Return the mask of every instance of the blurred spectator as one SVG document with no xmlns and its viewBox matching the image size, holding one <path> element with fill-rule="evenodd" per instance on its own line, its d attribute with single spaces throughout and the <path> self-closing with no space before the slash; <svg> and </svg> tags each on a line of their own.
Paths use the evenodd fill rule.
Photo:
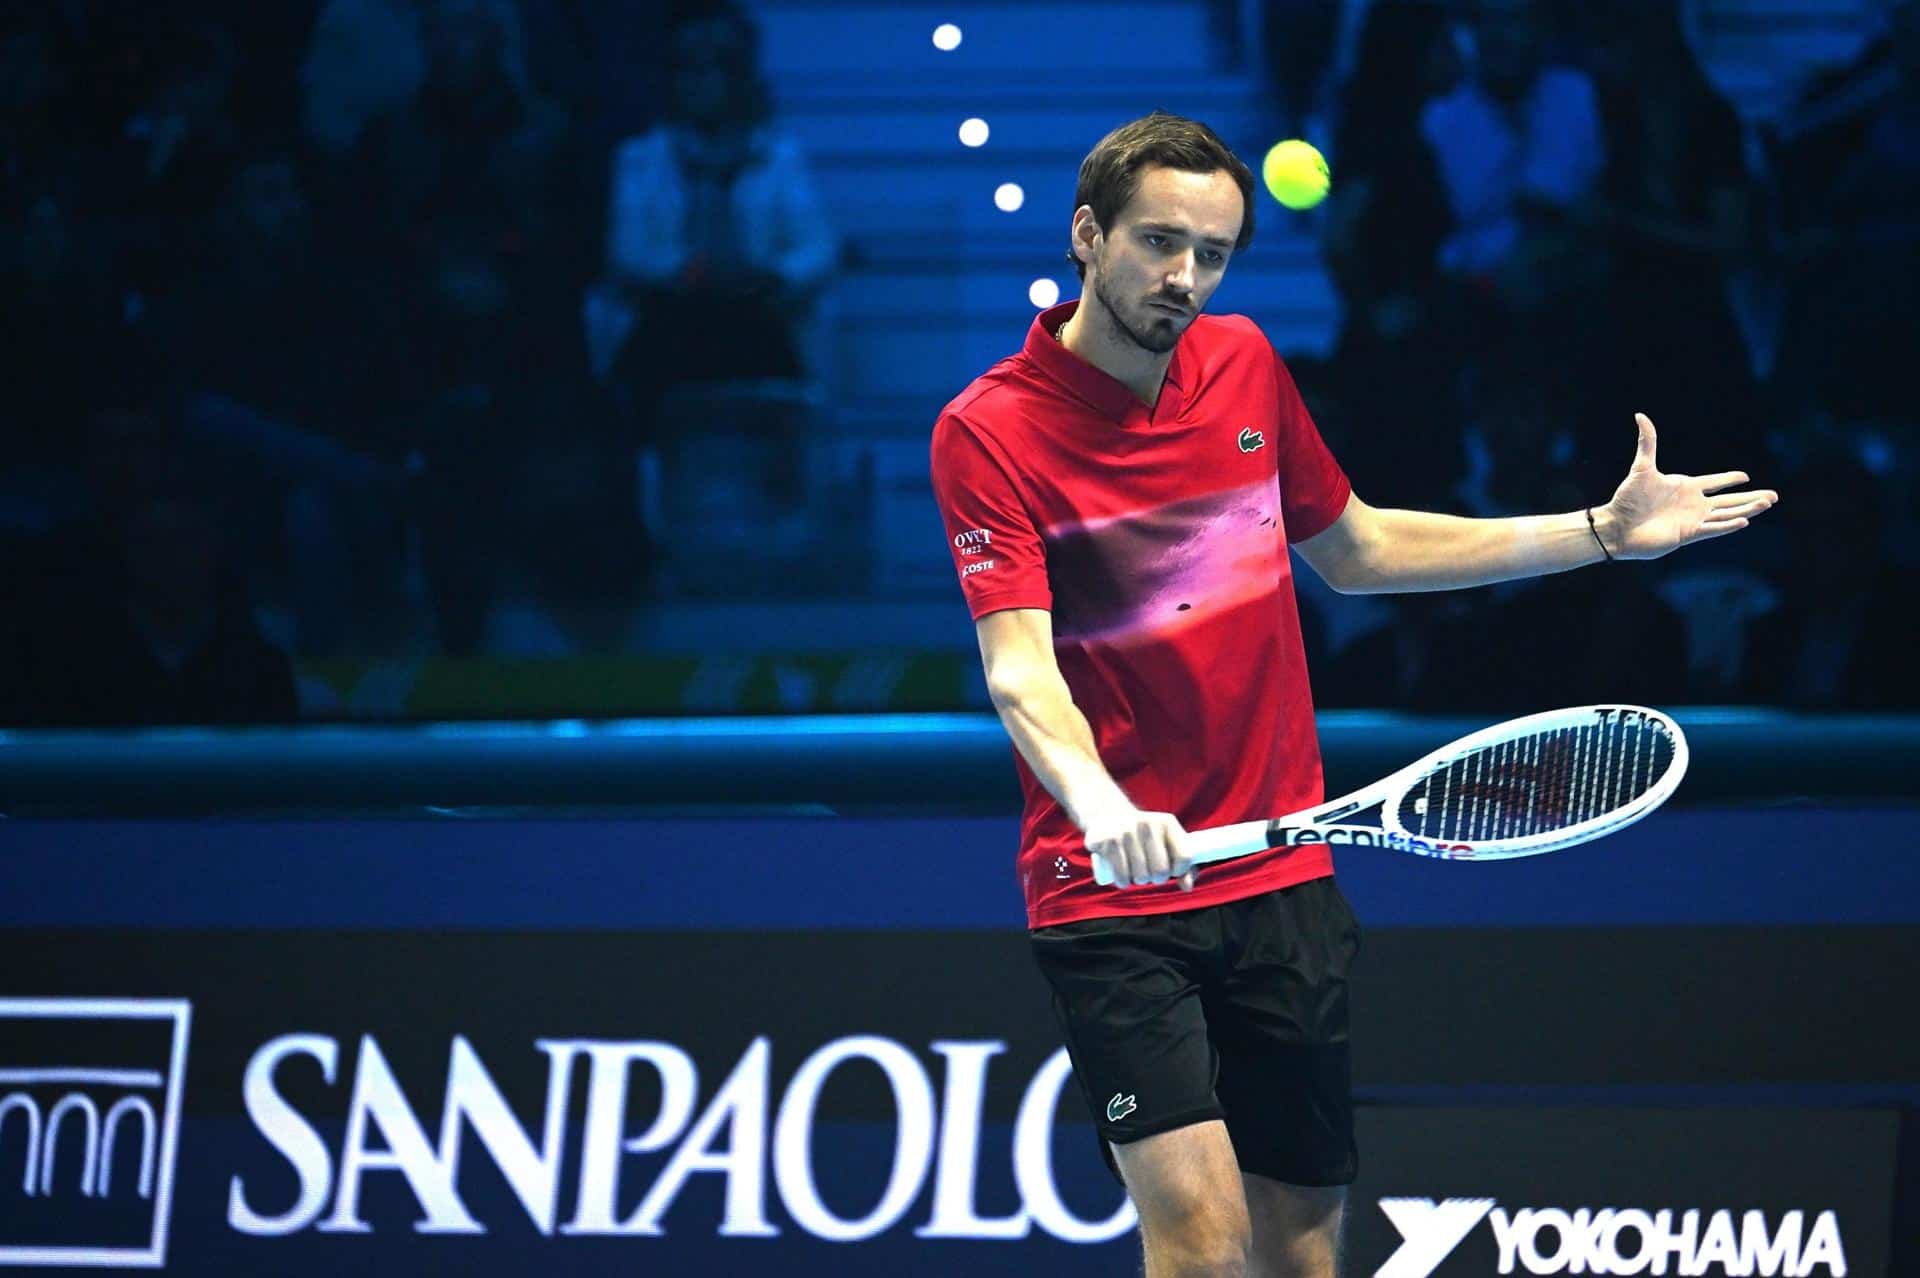
<svg viewBox="0 0 1920 1278">
<path fill-rule="evenodd" d="M 1485 644 L 1478 649 L 1469 704 L 1486 711 L 1519 714 L 1561 705 L 1622 702 L 1661 706 L 1694 699 L 1689 690 L 1687 637 L 1684 618 L 1653 589 L 1646 571 L 1633 565 L 1615 574 L 1600 565 L 1494 589 L 1494 604 L 1483 617 Z"/>
<path fill-rule="evenodd" d="M 1682 28 L 1676 0 L 1641 0 L 1612 13 L 1601 63 L 1601 103 L 1610 152 L 1600 187 L 1579 212 L 1595 226 L 1609 266 L 1603 324 L 1594 335 L 1605 358 L 1607 393 L 1589 398 L 1580 447 L 1594 484 L 1617 481 L 1615 460 L 1630 443 L 1629 413 L 1644 410 L 1662 427 L 1660 461 L 1665 470 L 1690 473 L 1763 465 L 1760 407 L 1749 355 L 1728 299 L 1727 271 L 1753 254 L 1749 193 L 1739 118 L 1703 75 Z"/>
<path fill-rule="evenodd" d="M 569 148 L 566 117 L 531 84 L 525 67 L 518 12 L 511 0 L 430 0 L 424 11 L 426 66 L 421 86 L 409 100 L 377 116 L 362 138 L 356 207 L 366 213 L 372 253 L 410 271 L 427 292 L 429 341 L 449 321 L 466 329 L 461 338 L 500 337 L 494 321 L 517 312 L 531 335 L 539 335 L 526 304 L 552 303 L 569 284 L 576 289 L 592 250 L 582 239 L 575 157 Z M 460 374 L 496 365 L 501 349 L 481 349 L 462 339 L 440 353 L 452 362 L 436 371 Z"/>
<path fill-rule="evenodd" d="M 1418 129 L 1422 105 L 1452 89 L 1461 72 L 1444 9 L 1428 0 L 1384 0 L 1369 7 L 1361 32 L 1354 72 L 1340 91 L 1332 163 L 1340 176 L 1329 197 L 1323 249 L 1327 268 L 1342 301 L 1342 320 L 1333 362 L 1344 416 L 1369 436 L 1350 438 L 1340 456 L 1358 489 L 1374 500 L 1423 508 L 1445 504 L 1459 474 L 1461 456 L 1456 381 L 1464 345 L 1446 324 L 1436 256 L 1453 222 L 1431 148 Z"/>
<path fill-rule="evenodd" d="M 1487 287 L 1509 314 L 1536 315 L 1563 307 L 1569 294 L 1592 284 L 1584 247 L 1567 220 L 1566 212 L 1591 191 L 1606 158 L 1594 88 L 1584 71 L 1548 61 L 1545 29 L 1537 0 L 1475 0 L 1473 28 L 1475 52 L 1469 74 L 1457 87 L 1426 105 L 1420 131 L 1436 153 L 1456 224 L 1441 246 L 1440 265 L 1447 274 Z"/>
<path fill-rule="evenodd" d="M 669 96 L 670 49 L 661 37 L 663 28 L 671 24 L 671 5 L 651 5 L 637 22 L 631 0 L 549 0 L 529 7 L 529 55 L 539 82 L 554 86 L 587 134 L 581 141 L 595 157 L 605 157 L 619 141 L 645 131 L 661 118 Z M 605 210 L 606 164 L 593 164 L 592 169 L 602 189 L 598 209 Z"/>
<path fill-rule="evenodd" d="M 1441 713 L 1468 708 L 1479 710 L 1484 703 L 1483 681 L 1488 677 L 1485 612 L 1490 597 L 1484 590 L 1405 594 L 1388 599 L 1390 618 L 1353 639 L 1320 668 L 1314 680 L 1316 705 L 1395 709 L 1415 713 Z"/>
<path fill-rule="evenodd" d="M 393 607 L 399 543 L 394 522 L 399 457 L 361 384 L 366 371 L 381 364 L 369 338 L 367 287 L 347 264 L 323 257 L 303 179 L 291 149 L 268 147 L 233 171 L 218 208 L 190 242 L 192 276 L 173 297 L 158 300 L 145 327 L 164 356 L 174 385 L 189 395 L 184 426 L 230 478 L 229 517 L 249 533 L 239 547 L 247 577 L 285 607 L 301 650 L 313 656 L 336 652 L 380 609 Z"/>
<path fill-rule="evenodd" d="M 217 207 L 186 243 L 193 274 L 173 298 L 157 303 L 149 326 L 165 345 L 179 382 L 191 390 L 220 393 L 287 422 L 323 424 L 327 430 L 354 434 L 357 428 L 347 409 L 360 360 L 345 357 L 364 307 L 347 289 L 341 264 L 322 258 L 303 177 L 293 151 L 269 146 L 232 168 Z"/>
<path fill-rule="evenodd" d="M 308 139 L 322 152 L 339 158 L 351 154 L 372 121 L 411 102 L 427 76 L 433 0 L 325 0 L 312 27 L 299 68 L 302 123 Z M 658 29 L 651 13 L 621 0 L 536 0 L 512 18 L 515 63 L 575 116 L 574 125 L 598 123 L 588 113 L 602 110 L 604 98 L 648 93 L 652 77 L 633 69 L 648 64 Z M 616 77 L 610 66 L 604 81 L 597 71 L 607 43 L 627 56 Z"/>
<path fill-rule="evenodd" d="M 405 106 L 419 90 L 427 66 L 422 23 L 426 0 L 326 0 L 316 19 L 301 66 L 302 118 L 307 138 L 323 152 L 344 156 L 355 150 L 366 127 L 376 117 Z"/>
<path fill-rule="evenodd" d="M 1563 400 L 1531 364 L 1532 346 L 1522 340 L 1489 347 L 1464 381 L 1472 411 L 1463 442 L 1467 465 L 1455 503 L 1476 517 L 1496 518 L 1546 510 L 1580 509 L 1606 499 L 1624 474 L 1632 456 L 1631 447 L 1615 447 L 1604 460 L 1611 468 L 1610 478 L 1602 485 L 1585 487 L 1575 463 L 1574 439 Z"/>
<path fill-rule="evenodd" d="M 1436 276 L 1438 251 L 1453 223 L 1431 145 L 1419 132 L 1423 105 L 1453 90 L 1461 69 L 1444 9 L 1430 0 L 1384 0 L 1369 7 L 1362 30 L 1354 73 L 1340 91 L 1333 150 L 1340 177 L 1329 196 L 1328 261 L 1349 304 L 1360 303 L 1360 314 L 1348 316 L 1342 340 L 1355 333 L 1390 338 L 1417 324 L 1419 307 Z"/>
<path fill-rule="evenodd" d="M 299 75 L 304 52 L 316 23 L 320 0 L 284 0 L 266 5 L 255 0 L 192 0 L 192 5 L 217 21 L 232 37 L 239 52 L 229 96 L 229 107 L 244 135 L 285 137 L 299 134 L 302 117 L 302 96 Z"/>
<path fill-rule="evenodd" d="M 104 412 L 91 423 L 88 444 L 95 504 L 89 516 L 48 534 L 36 551 L 39 572 L 28 585 L 20 639 L 20 718 L 31 725 L 87 725 L 293 720 L 298 710 L 290 661 L 260 634 L 238 574 L 234 572 L 214 506 L 188 483 L 178 441 L 148 413 Z"/>
<path fill-rule="evenodd" d="M 392 392 L 391 417 L 424 472 L 423 547 L 443 647 L 457 653 L 478 644 L 498 574 L 499 504 L 526 451 L 561 431 L 596 432 L 575 308 L 593 254 L 578 162 L 564 115 L 535 89 L 525 67 L 518 11 L 509 0 L 433 0 L 424 10 L 425 72 L 419 90 L 406 104 L 379 117 L 364 132 L 348 206 L 363 211 L 358 249 L 388 282 L 374 309 Z"/>
<path fill-rule="evenodd" d="M 54 97 L 59 117 L 54 127 L 70 146 L 63 159 L 92 161 L 119 136 L 127 118 L 150 91 L 159 66 L 158 45 L 164 18 L 151 6 L 108 6 L 83 3 L 42 5 L 33 18 L 22 21 L 16 29 L 33 32 L 47 42 L 41 47 L 60 69 L 61 88 Z"/>
<path fill-rule="evenodd" d="M 1795 297 L 1781 380 L 1800 408 L 1816 404 L 1845 417 L 1866 417 L 1906 413 L 1913 402 L 1908 364 L 1920 341 L 1920 3 L 1909 0 L 1891 7 L 1888 34 L 1868 47 L 1857 65 L 1816 88 L 1780 128 L 1780 186 L 1788 198 L 1788 251 Z"/>
<path fill-rule="evenodd" d="M 62 107 L 69 107 L 70 71 L 61 58 L 57 30 L 48 25 L 26 24 L 15 27 L 0 27 L 0 176 L 10 186 L 32 176 L 43 176 L 62 166 L 64 145 Z"/>
<path fill-rule="evenodd" d="M 596 440 L 564 437 L 530 453 L 500 511 L 506 528 L 499 550 L 506 567 L 485 622 L 484 649 L 508 657 L 556 658 L 633 650 L 640 614 L 632 591 L 609 590 L 608 582 L 641 582 L 648 571 L 643 538 L 634 523 L 631 472 L 610 463 Z"/>
<path fill-rule="evenodd" d="M 1920 708 L 1920 677 L 1912 657 L 1911 629 L 1900 603 L 1906 573 L 1888 555 L 1886 489 L 1853 455 L 1829 453 L 1807 464 L 1781 485 L 1792 497 L 1782 510 L 1789 555 L 1780 576 L 1781 599 L 1778 609 L 1754 620 L 1746 627 L 1742 696 L 1801 708 L 1861 711 Z"/>
<path fill-rule="evenodd" d="M 0 379 L 4 379 L 8 422 L 1 461 L 11 466 L 72 466 L 80 459 L 73 423 L 89 404 L 103 367 L 113 367 L 126 339 L 122 300 L 112 282 L 107 252 L 98 234 L 77 216 L 74 183 L 54 174 L 13 183 L 7 193 L 0 253 Z"/>
<path fill-rule="evenodd" d="M 1279 115 L 1275 137 L 1305 137 L 1310 130 L 1310 123 L 1325 105 L 1323 98 L 1331 67 L 1335 64 L 1345 0 L 1276 0 L 1262 6 L 1260 37 L 1264 45 L 1263 60 Z"/>
<path fill-rule="evenodd" d="M 151 85 L 124 120 L 107 159 L 108 194 L 126 223 L 131 280 L 146 294 L 163 293 L 182 282 L 186 248 L 196 219 L 211 213 L 244 146 L 244 136 L 230 109 L 229 99 L 241 54 L 230 32 L 214 22 L 182 17 L 154 37 L 155 74 Z"/>
<path fill-rule="evenodd" d="M 743 10 L 722 2 L 684 12 L 668 34 L 671 64 L 668 115 L 664 124 L 620 145 L 614 156 L 605 284 L 589 299 L 589 329 L 597 368 L 624 361 L 623 379 L 645 386 L 740 377 L 798 377 L 804 370 L 795 328 L 836 263 L 836 246 L 796 142 L 773 128 L 771 101 L 758 64 L 758 30 Z"/>
<path fill-rule="evenodd" d="M 772 501 L 792 516 L 800 479 L 792 412 L 676 391 L 744 379 L 774 379 L 788 387 L 775 397 L 790 403 L 792 383 L 805 379 L 815 302 L 837 260 L 837 249 L 797 143 L 774 127 L 768 89 L 759 69 L 757 28 L 743 10 L 722 2 L 683 11 L 669 31 L 671 70 L 668 118 L 660 126 L 622 144 L 614 153 L 605 278 L 585 298 L 588 339 L 594 366 L 624 395 L 645 459 L 658 457 L 665 481 L 648 485 L 676 498 L 700 489 L 717 500 L 703 504 L 715 537 L 744 537 L 755 507 Z M 688 453 L 700 444 L 719 445 L 734 459 L 721 474 L 704 468 Z M 672 514 L 649 513 L 656 529 L 675 523 Z M 716 498 L 729 485 L 740 490 L 724 501 Z M 709 416 L 716 406 L 729 414 L 725 422 Z"/>
<path fill-rule="evenodd" d="M 1792 82 L 1798 86 L 1789 102 L 1764 124 L 1765 138 L 1776 163 L 1792 173 L 1780 193 L 1785 219 L 1795 227 L 1812 227 L 1820 224 L 1840 173 L 1854 164 L 1865 136 L 1890 102 L 1901 93 L 1915 55 L 1911 51 L 1913 15 L 1910 0 L 1889 0 L 1880 6 L 1886 19 L 1845 63 L 1824 67 Z"/>
</svg>

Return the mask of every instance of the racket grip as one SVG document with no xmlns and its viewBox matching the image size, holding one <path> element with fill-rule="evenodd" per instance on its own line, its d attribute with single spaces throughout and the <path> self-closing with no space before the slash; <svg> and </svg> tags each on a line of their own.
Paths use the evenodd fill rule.
<svg viewBox="0 0 1920 1278">
<path fill-rule="evenodd" d="M 1234 858 L 1268 849 L 1269 820 L 1256 820 L 1189 832 L 1186 844 L 1189 857 L 1195 866 Z"/>
</svg>

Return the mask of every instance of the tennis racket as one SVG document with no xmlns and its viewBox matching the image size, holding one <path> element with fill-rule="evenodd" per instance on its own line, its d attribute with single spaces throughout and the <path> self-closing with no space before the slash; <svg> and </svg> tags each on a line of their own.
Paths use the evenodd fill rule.
<svg viewBox="0 0 1920 1278">
<path fill-rule="evenodd" d="M 1195 867 L 1273 848 L 1321 844 L 1376 847 L 1447 860 L 1500 860 L 1534 855 L 1590 841 L 1633 824 L 1672 796 L 1687 768 L 1688 749 L 1679 725 L 1659 711 L 1628 705 L 1592 705 L 1549 711 L 1501 723 L 1458 739 L 1363 789 L 1293 814 L 1190 832 L 1186 844 Z M 1097 854 L 1093 856 L 1094 879 L 1105 886 L 1115 882 L 1111 865 Z M 1377 825 L 1351 822 L 1376 807 Z"/>
</svg>

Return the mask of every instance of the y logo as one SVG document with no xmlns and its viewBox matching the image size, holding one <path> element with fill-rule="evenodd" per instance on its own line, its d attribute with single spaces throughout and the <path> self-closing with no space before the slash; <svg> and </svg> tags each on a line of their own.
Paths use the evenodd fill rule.
<svg viewBox="0 0 1920 1278">
<path fill-rule="evenodd" d="M 1403 1243 L 1376 1272 L 1373 1278 L 1427 1278 L 1496 1204 L 1494 1199 L 1447 1199 L 1437 1204 L 1428 1198 L 1382 1198 L 1378 1204 L 1402 1236 Z"/>
<path fill-rule="evenodd" d="M 1118 1122 L 1137 1109 L 1136 1095 L 1117 1093 L 1110 1099 L 1106 1108 L 1106 1115 L 1109 1122 Z"/>
<path fill-rule="evenodd" d="M 1265 441 L 1263 433 L 1250 428 L 1244 428 L 1238 438 L 1238 447 L 1244 453 L 1252 453 L 1264 446 Z"/>
</svg>

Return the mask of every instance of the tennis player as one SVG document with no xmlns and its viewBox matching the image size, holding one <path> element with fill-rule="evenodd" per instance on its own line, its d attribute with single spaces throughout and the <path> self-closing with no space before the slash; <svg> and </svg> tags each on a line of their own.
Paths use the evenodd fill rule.
<svg viewBox="0 0 1920 1278">
<path fill-rule="evenodd" d="M 1273 851 L 1211 866 L 1197 883 L 1185 855 L 1185 831 L 1304 809 L 1322 800 L 1322 775 L 1287 546 L 1339 592 L 1444 590 L 1562 571 L 1610 559 L 1649 559 L 1738 530 L 1777 501 L 1773 491 L 1734 491 L 1747 474 L 1667 475 L 1656 469 L 1654 423 L 1640 415 L 1637 455 L 1610 502 L 1588 510 L 1508 519 L 1472 519 L 1368 506 L 1324 445 L 1282 361 L 1248 318 L 1202 314 L 1235 253 L 1252 239 L 1254 180 L 1247 166 L 1203 124 L 1160 112 L 1120 127 L 1095 145 L 1079 172 L 1069 251 L 1084 284 L 1079 299 L 1039 313 L 1020 352 L 996 364 L 942 410 L 932 436 L 932 475 L 996 707 L 1014 745 L 1025 801 L 1018 865 L 1035 952 L 1103 1150 L 1139 1211 L 1148 1275 L 1333 1275 L 1345 1190 L 1357 1174 L 1349 1070 L 1347 981 L 1360 933 L 1322 845 Z M 1095 884 L 1089 852 L 1109 858 L 1123 888 Z"/>
</svg>

